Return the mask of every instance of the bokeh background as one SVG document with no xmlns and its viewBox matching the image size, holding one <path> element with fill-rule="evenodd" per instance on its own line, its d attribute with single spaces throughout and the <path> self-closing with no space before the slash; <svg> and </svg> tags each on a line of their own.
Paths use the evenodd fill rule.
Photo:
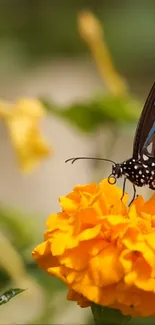
<svg viewBox="0 0 155 325">
<path fill-rule="evenodd" d="M 153 0 L 144 1 L 122 0 L 63 0 L 52 1 L 34 0 L 0 0 L 0 98 L 12 101 L 22 97 L 44 98 L 60 108 L 69 107 L 75 103 L 91 103 L 93 96 L 104 96 L 107 90 L 88 47 L 79 34 L 77 17 L 82 10 L 90 10 L 99 18 L 104 30 L 104 35 L 115 66 L 128 85 L 131 96 L 141 103 L 143 103 L 154 80 L 155 72 L 155 4 Z M 42 124 L 42 129 L 53 148 L 54 154 L 30 174 L 22 174 L 18 167 L 5 125 L 1 121 L 0 128 L 0 227 L 1 235 L 0 242 L 5 258 L 0 273 L 0 288 L 2 292 L 7 288 L 16 284 L 21 287 L 27 287 L 28 290 L 1 307 L 0 322 L 4 324 L 16 323 L 68 324 L 72 323 L 83 324 L 91 321 L 91 313 L 89 309 L 82 310 L 73 303 L 66 301 L 66 288 L 58 281 L 48 276 L 36 266 L 31 257 L 31 252 L 34 246 L 42 241 L 46 218 L 50 213 L 59 211 L 58 197 L 71 191 L 74 185 L 102 179 L 105 175 L 109 175 L 111 167 L 106 164 L 95 164 L 88 161 L 79 162 L 72 166 L 63 162 L 69 157 L 81 155 L 106 156 L 121 162 L 131 156 L 136 119 L 131 123 L 125 123 L 120 127 L 118 123 L 113 128 L 108 123 L 90 132 L 85 132 L 66 119 L 60 118 L 54 114 L 48 114 Z"/>
</svg>

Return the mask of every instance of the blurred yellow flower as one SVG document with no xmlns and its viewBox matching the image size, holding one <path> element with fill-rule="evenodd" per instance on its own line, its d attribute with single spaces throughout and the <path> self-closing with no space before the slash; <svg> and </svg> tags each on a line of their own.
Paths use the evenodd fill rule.
<svg viewBox="0 0 155 325">
<path fill-rule="evenodd" d="M 4 119 L 8 128 L 12 143 L 15 149 L 20 168 L 24 171 L 31 171 L 41 159 L 48 157 L 51 153 L 51 149 L 42 135 L 39 125 L 40 120 L 45 116 L 45 111 L 42 105 L 39 100 L 33 99 L 21 98 L 14 104 L 4 101 L 0 100 L 0 118 Z"/>
<path fill-rule="evenodd" d="M 63 212 L 50 215 L 47 221 L 47 230 L 45 231 L 44 242 L 37 246 L 32 253 L 39 266 L 53 276 L 60 278 L 69 287 L 68 299 L 76 301 L 82 307 L 90 306 L 92 302 L 105 306 L 118 309 L 124 314 L 129 314 L 135 316 L 155 316 L 155 194 L 146 204 L 141 196 L 134 200 L 130 208 L 127 207 L 127 195 L 124 196 L 123 203 L 120 199 L 123 191 L 116 186 L 108 184 L 107 180 L 103 180 L 100 184 L 89 184 L 84 186 L 80 185 L 75 187 L 73 191 L 65 197 L 60 197 L 60 204 Z"/>
<path fill-rule="evenodd" d="M 124 80 L 120 76 L 116 70 L 113 64 L 112 59 L 107 47 L 104 35 L 104 31 L 102 26 L 99 20 L 95 16 L 92 12 L 88 11 L 83 11 L 79 13 L 78 22 L 79 32 L 81 36 L 88 45 L 94 58 L 100 74 L 103 80 L 110 92 L 114 95 L 124 95 L 127 91 L 127 87 Z"/>
</svg>

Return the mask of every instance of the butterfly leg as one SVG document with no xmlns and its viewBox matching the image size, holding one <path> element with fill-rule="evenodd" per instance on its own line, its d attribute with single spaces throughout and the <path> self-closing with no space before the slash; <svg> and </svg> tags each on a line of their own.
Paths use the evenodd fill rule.
<svg viewBox="0 0 155 325">
<path fill-rule="evenodd" d="M 134 192 L 133 197 L 130 203 L 129 202 L 129 207 L 131 205 L 134 200 L 136 196 L 136 187 L 133 183 L 133 190 Z"/>
<path fill-rule="evenodd" d="M 125 192 L 126 181 L 128 179 L 125 177 L 124 176 L 123 186 L 121 199 L 121 202 L 124 196 Z"/>
</svg>

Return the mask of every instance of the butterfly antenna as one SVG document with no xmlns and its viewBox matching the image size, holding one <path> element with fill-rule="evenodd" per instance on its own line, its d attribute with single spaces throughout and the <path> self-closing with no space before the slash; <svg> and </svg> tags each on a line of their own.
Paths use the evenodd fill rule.
<svg viewBox="0 0 155 325">
<path fill-rule="evenodd" d="M 70 158 L 65 161 L 65 163 L 70 162 L 72 163 L 70 164 L 72 164 L 78 160 L 97 160 L 110 162 L 114 164 L 115 166 L 116 164 L 113 160 L 107 159 L 96 157 L 72 157 L 74 158 Z"/>
</svg>

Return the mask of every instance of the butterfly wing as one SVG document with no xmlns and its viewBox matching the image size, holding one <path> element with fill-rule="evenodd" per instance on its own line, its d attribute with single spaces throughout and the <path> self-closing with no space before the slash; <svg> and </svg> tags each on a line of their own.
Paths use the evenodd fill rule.
<svg viewBox="0 0 155 325">
<path fill-rule="evenodd" d="M 146 101 L 140 117 L 135 136 L 133 150 L 133 158 L 135 159 L 139 159 L 143 162 L 152 162 L 153 159 L 155 162 L 155 83 L 154 83 L 151 89 Z"/>
</svg>

